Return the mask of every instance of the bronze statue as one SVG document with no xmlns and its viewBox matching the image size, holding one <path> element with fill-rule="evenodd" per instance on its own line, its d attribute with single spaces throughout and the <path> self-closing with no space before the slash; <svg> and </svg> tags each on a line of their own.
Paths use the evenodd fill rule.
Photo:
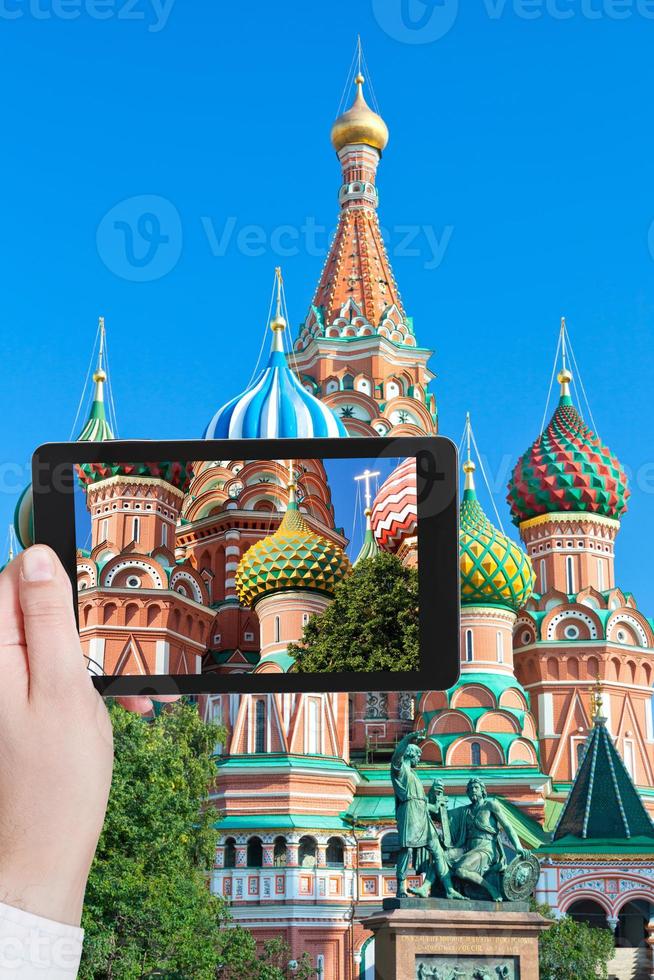
<svg viewBox="0 0 654 980">
<path fill-rule="evenodd" d="M 462 808 L 459 817 L 459 835 L 455 845 L 461 847 L 462 853 L 452 861 L 452 870 L 458 879 L 470 882 L 485 889 L 494 901 L 502 901 L 504 897 L 501 891 L 488 876 L 490 872 L 503 873 L 507 868 L 506 856 L 500 837 L 502 830 L 520 858 L 526 858 L 528 854 L 522 847 L 513 827 L 503 816 L 498 801 L 489 798 L 483 782 L 477 778 L 471 778 L 466 786 L 470 804 Z"/>
<path fill-rule="evenodd" d="M 391 761 L 391 778 L 395 796 L 395 806 L 400 850 L 396 869 L 398 897 L 406 897 L 406 876 L 413 851 L 413 867 L 417 872 L 424 871 L 425 879 L 424 884 L 410 891 L 421 897 L 429 897 L 433 884 L 437 879 L 442 882 L 447 898 L 459 899 L 464 897 L 454 889 L 451 879 L 450 868 L 431 816 L 430 807 L 422 783 L 415 771 L 421 756 L 421 751 L 416 742 L 425 737 L 426 731 L 410 733 L 398 743 Z"/>
<path fill-rule="evenodd" d="M 425 730 L 408 735 L 398 743 L 391 762 L 391 777 L 395 795 L 395 805 L 400 849 L 397 864 L 397 896 L 406 897 L 406 877 L 411 858 L 416 872 L 425 875 L 424 883 L 410 892 L 421 897 L 429 897 L 435 884 L 441 882 L 446 898 L 459 899 L 464 897 L 454 888 L 453 878 L 458 879 L 474 898 L 476 889 L 486 893 L 494 901 L 529 899 L 534 890 L 540 871 L 538 860 L 522 847 L 514 828 L 506 818 L 498 801 L 488 797 L 484 783 L 477 777 L 468 780 L 467 792 L 470 803 L 449 811 L 443 781 L 435 780 L 426 796 L 422 783 L 415 770 L 421 758 L 421 751 L 416 742 L 425 738 Z M 509 865 L 501 838 L 504 834 L 517 855 Z"/>
</svg>

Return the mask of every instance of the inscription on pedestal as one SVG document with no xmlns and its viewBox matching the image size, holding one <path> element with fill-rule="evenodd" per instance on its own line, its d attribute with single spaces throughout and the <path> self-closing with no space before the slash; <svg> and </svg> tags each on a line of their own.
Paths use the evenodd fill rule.
<svg viewBox="0 0 654 980">
<path fill-rule="evenodd" d="M 415 964 L 415 980 L 520 980 L 519 957 L 505 957 L 478 955 L 427 955 L 416 955 Z"/>
</svg>

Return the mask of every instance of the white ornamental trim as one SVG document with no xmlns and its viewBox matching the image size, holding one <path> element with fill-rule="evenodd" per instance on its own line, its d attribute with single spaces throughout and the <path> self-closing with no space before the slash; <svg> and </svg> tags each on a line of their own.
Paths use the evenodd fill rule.
<svg viewBox="0 0 654 980">
<path fill-rule="evenodd" d="M 554 638 L 555 628 L 559 623 L 568 619 L 576 619 L 588 626 L 590 633 L 590 639 L 597 639 L 598 635 L 596 623 L 591 617 L 578 610 L 566 610 L 554 616 L 548 625 L 546 639 L 550 640 Z"/>
<path fill-rule="evenodd" d="M 163 589 L 163 583 L 160 575 L 152 565 L 145 561 L 141 561 L 131 557 L 130 559 L 122 561 L 113 566 L 105 577 L 102 584 L 106 587 L 111 586 L 114 578 L 121 571 L 127 569 L 135 569 L 144 571 L 151 575 L 158 589 Z"/>
</svg>

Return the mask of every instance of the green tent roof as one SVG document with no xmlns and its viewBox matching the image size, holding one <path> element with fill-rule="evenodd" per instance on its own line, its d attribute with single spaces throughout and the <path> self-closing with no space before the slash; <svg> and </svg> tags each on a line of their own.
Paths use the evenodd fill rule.
<svg viewBox="0 0 654 980">
<path fill-rule="evenodd" d="M 654 827 L 628 771 L 605 726 L 605 719 L 597 717 L 587 742 L 582 760 L 553 836 L 555 843 L 565 838 L 582 839 L 586 841 L 626 841 L 632 838 L 642 837 L 648 839 L 654 847 Z"/>
</svg>

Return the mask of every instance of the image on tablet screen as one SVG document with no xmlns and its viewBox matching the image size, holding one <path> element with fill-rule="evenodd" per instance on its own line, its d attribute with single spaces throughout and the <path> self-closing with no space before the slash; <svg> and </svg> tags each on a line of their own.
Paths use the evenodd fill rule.
<svg viewBox="0 0 654 980">
<path fill-rule="evenodd" d="M 116 676 L 257 673 L 309 673 L 419 670 L 418 519 L 415 458 L 167 461 L 140 463 L 82 463 L 75 466 L 75 523 L 80 634 L 89 669 L 95 675 Z"/>
</svg>

